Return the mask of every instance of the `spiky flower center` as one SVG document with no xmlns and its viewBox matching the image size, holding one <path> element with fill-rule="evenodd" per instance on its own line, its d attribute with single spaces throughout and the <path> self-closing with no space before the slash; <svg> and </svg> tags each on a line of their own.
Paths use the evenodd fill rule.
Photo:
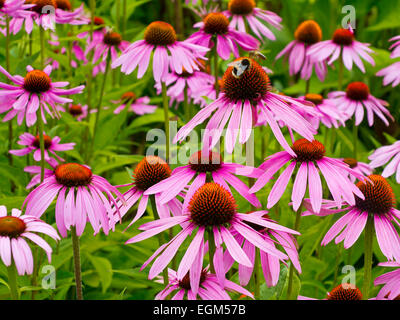
<svg viewBox="0 0 400 320">
<path fill-rule="evenodd" d="M 82 106 L 80 105 L 71 105 L 69 108 L 69 112 L 72 116 L 76 117 L 81 115 L 83 113 Z"/>
<path fill-rule="evenodd" d="M 296 154 L 296 161 L 299 162 L 306 162 L 315 161 L 319 160 L 324 157 L 326 151 L 324 146 L 319 141 L 315 140 L 311 142 L 306 139 L 300 139 L 294 142 L 292 149 Z"/>
<path fill-rule="evenodd" d="M 358 163 L 359 162 L 355 159 L 353 158 L 345 158 L 344 157 L 343 162 L 349 165 L 349 167 L 353 169 L 353 168 L 357 167 Z"/>
<path fill-rule="evenodd" d="M 105 25 L 105 22 L 103 18 L 96 16 L 95 16 L 93 20 L 94 24 L 94 25 L 98 26 L 103 25 Z"/>
<path fill-rule="evenodd" d="M 189 203 L 188 209 L 194 223 L 201 226 L 217 226 L 230 223 L 236 212 L 237 207 L 234 199 L 230 192 L 225 189 L 217 183 L 206 183 L 196 191 Z"/>
<path fill-rule="evenodd" d="M 56 2 L 57 8 L 65 11 L 72 11 L 72 6 L 69 0 L 56 0 Z"/>
<path fill-rule="evenodd" d="M 212 12 L 207 15 L 203 20 L 204 24 L 204 31 L 209 34 L 224 34 L 228 32 L 229 22 L 228 18 L 222 13 L 218 12 Z"/>
<path fill-rule="evenodd" d="M 327 300 L 346 300 L 350 301 L 357 300 L 362 300 L 362 296 L 361 292 L 356 286 L 349 284 L 341 284 L 333 289 L 327 296 Z"/>
<path fill-rule="evenodd" d="M 5 1 L 6 0 L 0 0 L 0 9 L 4 7 Z"/>
<path fill-rule="evenodd" d="M 312 20 L 307 20 L 301 23 L 300 23 L 296 30 L 294 35 L 296 40 L 304 43 L 308 45 L 311 45 L 321 41 L 322 39 L 322 31 L 319 25 L 319 24 Z"/>
<path fill-rule="evenodd" d="M 45 149 L 49 149 L 51 147 L 52 143 L 52 138 L 46 135 L 43 135 L 44 141 L 44 145 Z M 38 134 L 35 138 L 35 139 L 32 144 L 35 148 L 39 149 L 40 147 L 40 137 Z"/>
<path fill-rule="evenodd" d="M 306 94 L 305 97 L 306 100 L 311 102 L 315 104 L 316 105 L 320 105 L 323 101 L 323 96 L 318 94 L 308 93 L 310 94 Z"/>
<path fill-rule="evenodd" d="M 128 92 L 124 93 L 121 97 L 121 99 L 122 103 L 126 104 L 130 102 L 132 103 L 136 101 L 137 97 L 135 93 L 133 92 Z"/>
<path fill-rule="evenodd" d="M 119 46 L 122 41 L 122 38 L 120 34 L 115 32 L 110 31 L 105 34 L 103 40 L 104 44 L 108 45 L 109 46 Z"/>
<path fill-rule="evenodd" d="M 179 279 L 179 283 L 178 283 L 181 288 L 185 290 L 189 290 L 191 289 L 190 280 L 190 273 L 188 272 L 180 281 Z M 200 278 L 199 286 L 206 280 L 207 276 L 207 271 L 203 269 L 201 273 Z"/>
<path fill-rule="evenodd" d="M 367 100 L 370 93 L 369 87 L 364 83 L 362 82 L 351 82 L 347 87 L 346 91 L 346 95 L 349 99 L 359 101 Z"/>
<path fill-rule="evenodd" d="M 244 72 L 238 77 L 233 74 L 234 67 L 228 67 L 222 79 L 221 89 L 229 99 L 234 100 L 247 100 L 252 101 L 257 100 L 266 95 L 269 89 L 269 77 L 263 69 L 257 62 L 250 58 L 242 58 L 237 59 L 234 61 L 241 61 L 242 64 L 248 66 Z"/>
<path fill-rule="evenodd" d="M 49 90 L 51 86 L 51 80 L 49 76 L 44 72 L 40 70 L 33 70 L 29 72 L 28 72 L 24 79 L 24 83 L 23 85 L 24 89 L 32 93 L 40 93 L 45 92 Z"/>
<path fill-rule="evenodd" d="M 237 15 L 247 15 L 253 12 L 253 10 L 256 6 L 256 4 L 254 0 L 230 0 L 228 4 L 228 9 L 232 14 Z"/>
<path fill-rule="evenodd" d="M 17 217 L 10 216 L 6 216 L 4 217 L 0 217 L 0 236 L 2 236 L 12 238 L 17 238 L 26 230 L 26 226 L 25 222 L 21 219 Z"/>
<path fill-rule="evenodd" d="M 172 26 L 168 23 L 161 21 L 156 21 L 148 25 L 144 33 L 144 38 L 147 43 L 154 45 L 171 45 L 176 42 L 177 38 L 176 32 Z"/>
<path fill-rule="evenodd" d="M 386 179 L 379 175 L 370 175 L 368 178 L 373 182 L 366 181 L 361 181 L 357 183 L 357 186 L 363 194 L 365 198 L 364 200 L 360 198 L 356 197 L 356 207 L 362 211 L 367 212 L 373 214 L 384 214 L 389 212 L 393 207 L 395 203 L 395 197 L 392 189 L 390 185 L 386 180 Z"/>
<path fill-rule="evenodd" d="M 55 9 L 57 8 L 57 4 L 55 0 L 34 0 L 32 3 L 36 5 L 31 9 L 34 11 L 38 13 L 39 14 L 46 14 L 50 12 L 47 12 L 45 7 L 50 6 L 55 8 Z M 45 12 L 42 12 L 43 11 Z"/>
<path fill-rule="evenodd" d="M 86 186 L 91 182 L 92 178 L 92 171 L 88 168 L 84 166 L 77 163 L 67 163 L 65 164 L 61 164 L 56 167 L 55 172 L 55 177 L 57 182 L 67 187 L 71 187 Z"/>
<path fill-rule="evenodd" d="M 346 29 L 338 29 L 334 32 L 333 39 L 332 37 L 333 42 L 339 45 L 348 46 L 352 44 L 354 40 L 354 35 L 350 30 Z"/>
<path fill-rule="evenodd" d="M 222 158 L 220 154 L 212 151 L 208 152 L 209 153 L 204 155 L 202 151 L 198 151 L 191 156 L 189 160 L 189 164 L 191 169 L 197 172 L 204 172 L 202 173 L 209 172 L 213 172 L 219 170 L 221 167 L 222 162 Z"/>
<path fill-rule="evenodd" d="M 134 179 L 136 188 L 144 191 L 161 181 L 168 178 L 171 174 L 171 170 L 167 163 L 164 160 L 157 156 L 147 156 L 139 162 L 134 171 Z"/>
</svg>

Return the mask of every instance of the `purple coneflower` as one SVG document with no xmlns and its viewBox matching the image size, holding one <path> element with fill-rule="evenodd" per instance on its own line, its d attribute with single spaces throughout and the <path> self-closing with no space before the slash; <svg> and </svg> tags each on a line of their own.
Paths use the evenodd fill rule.
<svg viewBox="0 0 400 320">
<path fill-rule="evenodd" d="M 357 172 L 361 175 L 368 176 L 372 174 L 373 170 L 373 169 L 370 164 L 365 163 L 355 160 L 357 159 L 351 158 L 345 158 L 341 160 L 348 165 L 349 165 L 350 168 Z M 357 178 L 352 175 L 349 175 L 350 180 L 354 183 L 355 183 L 356 179 Z"/>
<path fill-rule="evenodd" d="M 77 121 L 81 121 L 87 117 L 88 113 L 88 106 L 86 105 L 82 105 L 84 106 L 77 104 L 70 104 L 68 107 L 68 113 L 72 115 Z"/>
<path fill-rule="evenodd" d="M 119 203 L 119 213 L 114 217 L 119 220 L 122 217 L 139 201 L 137 212 L 134 218 L 129 225 L 130 226 L 144 215 L 149 201 L 149 196 L 144 193 L 154 185 L 168 178 L 171 174 L 171 170 L 168 164 L 164 160 L 157 156 L 146 156 L 136 166 L 133 173 L 133 182 L 129 184 L 117 186 L 120 187 L 131 187 L 128 191 L 123 194 L 127 204 Z M 159 201 L 160 194 L 156 192 L 155 197 L 156 209 L 160 218 L 170 217 L 171 212 L 173 216 L 181 214 L 181 204 L 179 200 L 174 197 L 164 204 Z"/>
<path fill-rule="evenodd" d="M 254 178 L 260 174 L 259 170 L 255 168 L 234 163 L 224 163 L 220 154 L 215 152 L 210 151 L 206 152 L 202 151 L 197 151 L 190 157 L 188 165 L 176 168 L 168 178 L 149 188 L 144 194 L 148 195 L 156 193 L 160 194 L 159 199 L 161 203 L 166 203 L 174 198 L 183 191 L 189 184 L 184 203 L 184 210 L 188 205 L 190 200 L 195 192 L 206 182 L 207 174 L 211 175 L 213 181 L 219 184 L 230 192 L 229 184 L 240 194 L 253 205 L 257 207 L 262 206 L 255 195 L 249 193 L 249 187 L 234 175 L 239 175 Z"/>
<path fill-rule="evenodd" d="M 57 165 L 57 160 L 50 157 L 49 152 L 53 155 L 60 161 L 66 161 L 60 157 L 56 153 L 56 151 L 64 151 L 71 150 L 75 147 L 75 143 L 60 144 L 61 139 L 57 135 L 53 138 L 43 133 L 44 139 L 44 145 L 45 149 L 44 152 L 45 159 L 51 166 Z M 22 149 L 18 150 L 11 150 L 8 152 L 16 156 L 23 156 L 33 152 L 33 157 L 35 161 L 41 161 L 40 139 L 38 134 L 36 137 L 29 133 L 23 133 L 19 138 L 18 144 L 26 147 Z"/>
<path fill-rule="evenodd" d="M 400 212 L 395 207 L 395 197 L 392 189 L 390 185 L 382 176 L 376 175 L 370 175 L 368 180 L 358 182 L 357 186 L 364 195 L 364 199 L 357 197 L 354 205 L 347 204 L 346 208 L 336 209 L 337 205 L 333 201 L 325 200 L 322 206 L 320 213 L 317 213 L 310 207 L 308 198 L 304 203 L 307 210 L 305 214 L 314 214 L 322 216 L 344 212 L 346 212 L 331 228 L 327 233 L 322 241 L 321 245 L 326 245 L 334 239 L 336 244 L 344 241 L 344 248 L 348 249 L 357 241 L 365 227 L 368 219 L 372 218 L 378 243 L 382 252 L 388 260 L 400 260 L 400 238 L 396 229 L 392 224 L 393 221 L 399 226 Z"/>
<path fill-rule="evenodd" d="M 23 207 L 26 205 L 26 214 L 39 217 L 43 214 L 56 197 L 55 217 L 58 230 L 63 237 L 67 237 L 67 230 L 70 230 L 72 226 L 76 227 L 76 233 L 78 236 L 82 235 L 88 219 L 91 224 L 96 235 L 102 227 L 105 234 L 108 234 L 109 230 L 114 227 L 114 212 L 112 205 L 117 205 L 113 195 L 114 193 L 119 201 L 124 201 L 122 194 L 106 180 L 100 176 L 94 175 L 88 167 L 75 163 L 65 163 L 57 166 L 54 170 L 54 174 L 48 177 L 35 189 L 28 195 L 24 202 Z"/>
<path fill-rule="evenodd" d="M 388 127 L 389 123 L 386 117 L 392 120 L 395 120 L 386 108 L 389 104 L 385 101 L 377 98 L 371 94 L 368 86 L 362 82 L 352 82 L 347 86 L 346 91 L 336 91 L 328 94 L 328 98 L 332 100 L 343 113 L 348 120 L 355 114 L 355 125 L 357 126 L 364 120 L 364 108 L 366 109 L 368 122 L 369 126 L 372 126 L 374 122 L 374 114 L 376 114 Z"/>
<path fill-rule="evenodd" d="M 371 161 L 369 165 L 373 168 L 377 168 L 385 165 L 384 171 L 383 169 L 382 176 L 386 178 L 396 174 L 396 179 L 397 183 L 400 183 L 400 141 L 397 141 L 391 145 L 387 146 L 383 146 L 375 150 L 372 155 L 370 155 L 368 159 Z"/>
<path fill-rule="evenodd" d="M 347 119 L 343 113 L 337 105 L 330 99 L 326 99 L 320 94 L 309 93 L 304 96 L 297 98 L 313 103 L 315 107 L 315 110 L 318 114 L 318 116 L 310 116 L 304 113 L 303 117 L 311 123 L 312 123 L 315 129 L 318 129 L 321 123 L 328 128 L 334 127 L 337 128 L 341 125 L 345 127 L 345 122 Z"/>
<path fill-rule="evenodd" d="M 339 285 L 333 289 L 329 292 L 327 294 L 326 298 L 322 299 L 323 300 L 349 301 L 355 301 L 362 300 L 362 294 L 359 288 L 352 284 L 346 283 L 344 283 Z M 298 300 L 319 300 L 313 298 L 302 296 L 298 296 Z"/>
<path fill-rule="evenodd" d="M 301 78 L 307 80 L 311 77 L 314 67 L 317 76 L 322 81 L 324 80 L 327 72 L 326 63 L 325 61 L 313 61 L 308 53 L 312 45 L 322 41 L 322 32 L 320 27 L 314 20 L 308 20 L 301 23 L 297 28 L 294 35 L 296 39 L 292 41 L 276 56 L 276 60 L 283 56 L 287 56 L 289 64 L 289 74 L 293 76 L 294 75 L 300 73 Z"/>
<path fill-rule="evenodd" d="M 293 208 L 297 211 L 301 205 L 308 185 L 310 200 L 314 211 L 319 212 L 321 208 L 323 193 L 322 183 L 320 177 L 321 172 L 333 197 L 335 203 L 339 206 L 345 201 L 355 206 L 355 196 L 364 197 L 361 191 L 349 180 L 348 175 L 352 175 L 361 180 L 366 178 L 352 169 L 340 160 L 325 156 L 325 148 L 320 142 L 315 140 L 310 142 L 305 139 L 295 141 L 292 148 L 296 156 L 293 156 L 286 151 L 278 152 L 268 158 L 260 167 L 264 172 L 257 180 L 249 192 L 257 192 L 271 180 L 276 172 L 281 169 L 284 165 L 289 164 L 276 181 L 268 197 L 267 209 L 273 207 L 279 200 L 282 196 L 296 168 L 297 172 L 293 185 L 293 189 L 291 193 L 291 198 L 293 202 Z"/>
<path fill-rule="evenodd" d="M 169 71 L 174 71 L 179 74 L 183 73 L 183 68 L 190 73 L 199 69 L 197 59 L 208 60 L 204 56 L 209 49 L 192 43 L 187 41 L 177 41 L 177 36 L 175 30 L 170 24 L 160 21 L 156 21 L 148 25 L 144 34 L 144 40 L 137 41 L 133 43 L 124 51 L 120 57 L 113 62 L 112 69 L 121 66 L 122 73 L 131 74 L 138 66 L 138 72 L 137 77 L 141 79 L 148 68 L 150 62 L 151 54 L 154 49 L 153 64 L 153 74 L 156 82 L 162 81 Z"/>
<path fill-rule="evenodd" d="M 145 264 L 142 268 L 157 257 L 149 271 L 149 279 L 153 278 L 166 268 L 184 241 L 194 233 L 194 236 L 181 261 L 177 273 L 178 278 L 182 279 L 189 270 L 198 270 L 190 275 L 190 285 L 196 295 L 203 263 L 203 252 L 202 247 L 205 243 L 205 233 L 208 233 L 211 260 L 212 272 L 214 267 L 219 283 L 223 283 L 225 275 L 222 244 L 225 244 L 228 251 L 235 261 L 248 267 L 253 265 L 248 256 L 234 237 L 233 232 L 239 233 L 242 237 L 250 242 L 262 251 L 282 259 L 287 259 L 287 255 L 281 252 L 269 243 L 265 241 L 263 237 L 247 223 L 249 222 L 267 228 L 297 234 L 296 232 L 252 214 L 238 213 L 236 202 L 230 192 L 217 183 L 206 183 L 195 192 L 191 199 L 187 208 L 183 210 L 181 215 L 169 218 L 164 218 L 144 224 L 138 229 L 145 231 L 129 240 L 125 244 L 135 243 L 151 237 L 177 225 L 181 225 L 183 229 L 169 242 L 158 249 Z M 213 251 L 211 247 L 215 247 L 215 254 Z"/>
<path fill-rule="evenodd" d="M 49 263 L 51 262 L 52 249 L 46 241 L 35 233 L 41 233 L 50 237 L 55 240 L 60 240 L 59 236 L 54 228 L 36 217 L 27 215 L 22 215 L 20 210 L 12 208 L 11 215 L 7 215 L 7 210 L 5 206 L 0 206 L 0 255 L 3 262 L 8 268 L 14 262 L 19 275 L 32 274 L 34 265 L 32 252 L 26 240 L 27 239 L 31 241 L 43 249 L 47 255 Z"/>
<path fill-rule="evenodd" d="M 365 74 L 365 68 L 361 59 L 362 58 L 374 66 L 375 64 L 374 59 L 368 54 L 374 52 L 369 48 L 369 44 L 360 42 L 355 40 L 354 34 L 351 30 L 345 29 L 337 29 L 334 33 L 332 38 L 333 39 L 316 43 L 310 48 L 307 53 L 313 61 L 326 61 L 329 66 L 341 56 L 344 65 L 348 70 L 352 70 L 353 62 Z"/>
<path fill-rule="evenodd" d="M 288 102 L 301 107 L 305 105 L 293 98 L 271 92 L 268 75 L 258 63 L 250 58 L 241 58 L 234 61 L 226 71 L 221 82 L 221 93 L 218 99 L 201 110 L 185 125 L 179 130 L 173 141 L 183 141 L 197 125 L 202 123 L 216 111 L 207 124 L 203 142 L 211 148 L 217 144 L 223 132 L 224 127 L 228 123 L 225 141 L 226 152 L 232 153 L 238 136 L 241 144 L 245 143 L 251 136 L 253 123 L 257 123 L 257 112 L 262 113 L 278 141 L 290 154 L 295 155 L 288 144 L 279 127 L 277 120 L 281 120 L 290 128 L 309 140 L 313 140 L 313 136 L 316 132 L 312 125 L 289 106 Z"/>
<path fill-rule="evenodd" d="M 69 89 L 59 89 L 70 84 L 67 82 L 52 82 L 50 76 L 52 70 L 51 66 L 47 66 L 44 70 L 34 70 L 31 66 L 27 66 L 27 73 L 25 78 L 19 75 L 11 76 L 4 68 L 0 66 L 0 72 L 4 74 L 10 80 L 15 84 L 15 86 L 4 83 L 0 83 L 0 88 L 5 89 L 0 91 L 1 102 L 0 105 L 0 113 L 8 112 L 3 121 L 8 121 L 16 116 L 18 124 L 21 125 L 25 116 L 27 126 L 31 126 L 35 124 L 37 120 L 37 111 L 40 110 L 39 114 L 46 124 L 45 111 L 53 117 L 53 112 L 57 118 L 58 116 L 56 104 L 62 104 L 72 102 L 71 99 L 61 97 L 61 95 L 70 95 L 82 93 L 84 85 Z M 49 104 L 53 111 L 50 111 Z"/>
<path fill-rule="evenodd" d="M 276 244 L 283 248 L 296 269 L 301 273 L 301 268 L 299 260 L 299 256 L 297 251 L 298 247 L 297 242 L 292 234 L 283 231 L 270 229 L 254 224 L 247 222 L 254 230 L 258 231 L 265 241 L 275 247 Z M 262 251 L 259 252 L 261 265 L 265 281 L 268 287 L 274 286 L 278 283 L 280 272 L 280 263 L 282 260 L 286 265 L 286 261 Z M 239 264 L 239 280 L 241 285 L 245 286 L 248 284 L 253 273 L 256 248 L 252 243 L 245 239 L 238 233 L 235 237 L 238 243 L 243 245 L 242 248 L 253 264 L 252 268 Z M 258 216 L 265 220 L 274 223 L 278 223 L 272 220 L 268 215 L 261 212 L 253 212 L 254 216 Z M 228 251 L 226 253 L 226 268 L 229 269 L 234 262 Z"/>
<path fill-rule="evenodd" d="M 261 40 L 263 39 L 263 36 L 271 40 L 275 40 L 277 38 L 275 36 L 263 22 L 265 22 L 279 30 L 283 29 L 281 24 L 282 18 L 273 12 L 266 10 L 261 9 L 256 7 L 256 2 L 253 0 L 230 0 L 228 4 L 228 11 L 223 12 L 228 18 L 232 18 L 230 26 L 240 31 L 245 33 L 246 31 L 245 20 L 247 22 L 252 32 Z"/>
<path fill-rule="evenodd" d="M 129 112 L 132 112 L 138 115 L 150 114 L 155 112 L 158 106 L 154 105 L 149 105 L 150 98 L 146 96 L 140 97 L 138 98 L 134 92 L 129 91 L 122 95 L 120 100 L 116 101 L 112 101 L 113 103 L 118 104 L 118 107 L 114 110 L 114 114 L 118 114 L 127 107 Z"/>
<path fill-rule="evenodd" d="M 74 10 L 70 1 L 68 0 L 55 0 L 56 4 L 56 12 L 55 10 L 56 17 L 56 23 L 59 24 L 79 25 L 90 24 L 90 19 L 84 16 L 84 4 L 82 3 L 80 7 Z"/>
<path fill-rule="evenodd" d="M 375 286 L 384 284 L 384 285 L 379 292 L 376 299 L 381 300 L 387 299 L 392 300 L 400 300 L 400 262 L 385 262 L 383 263 L 379 263 L 379 266 L 388 267 L 396 267 L 399 269 L 384 274 L 376 278 L 374 282 Z"/>
<path fill-rule="evenodd" d="M 232 52 L 237 59 L 239 56 L 238 44 L 244 51 L 252 51 L 258 49 L 260 43 L 253 37 L 243 32 L 237 31 L 229 26 L 229 20 L 222 12 L 211 12 L 204 17 L 203 21 L 195 24 L 194 27 L 200 28 L 200 30 L 192 34 L 187 41 L 191 42 L 198 45 L 212 49 L 216 44 L 216 50 L 219 56 L 224 60 L 228 60 Z"/>
<path fill-rule="evenodd" d="M 197 292 L 193 291 L 191 286 L 190 275 L 193 271 L 191 269 L 184 277 L 178 278 L 177 272 L 171 269 L 168 269 L 168 275 L 169 283 L 163 290 L 156 295 L 155 300 L 164 300 L 169 294 L 174 294 L 171 300 L 182 300 L 186 298 L 189 300 L 197 300 L 197 296 L 202 300 L 232 300 L 227 292 L 228 291 L 235 292 L 249 297 L 254 298 L 250 292 L 230 280 L 225 280 L 223 288 L 220 284 L 217 277 L 206 269 L 201 269 L 200 278 Z M 163 283 L 163 280 L 157 280 L 158 282 Z"/>
<path fill-rule="evenodd" d="M 392 87 L 393 87 L 397 86 L 400 82 L 400 62 L 396 62 L 391 65 L 381 70 L 376 73 L 377 76 L 382 76 L 384 77 L 383 82 L 384 86 L 386 86 L 391 83 L 392 83 Z M 397 36 L 392 38 L 388 41 L 395 41 L 395 43 L 393 43 L 389 49 L 393 50 L 391 54 L 392 59 L 400 57 L 400 36 Z"/>
</svg>

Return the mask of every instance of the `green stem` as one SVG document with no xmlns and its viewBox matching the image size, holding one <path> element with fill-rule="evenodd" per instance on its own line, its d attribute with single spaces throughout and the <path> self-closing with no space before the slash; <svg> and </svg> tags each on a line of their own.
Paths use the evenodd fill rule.
<svg viewBox="0 0 400 320">
<path fill-rule="evenodd" d="M 76 299 L 79 300 L 83 300 L 82 283 L 81 270 L 80 249 L 79 237 L 77 235 L 75 226 L 71 227 L 72 242 L 73 252 L 74 264 L 74 268 L 76 287 Z"/>
<path fill-rule="evenodd" d="M 213 52 L 214 54 L 214 69 L 215 85 L 216 95 L 218 98 L 220 88 L 219 87 L 218 69 L 218 53 L 215 44 Z M 215 43 L 217 42 L 215 41 L 214 41 Z"/>
<path fill-rule="evenodd" d="M 354 122 L 353 129 L 353 155 L 354 159 L 358 160 L 358 127 Z"/>
<path fill-rule="evenodd" d="M 287 300 L 288 300 L 292 299 L 293 283 L 294 274 L 295 270 L 293 263 L 290 264 L 289 273 L 288 285 L 287 294 Z M 296 213 L 296 217 L 294 227 L 293 229 L 297 231 L 299 231 L 301 218 L 301 214 L 303 205 L 302 203 Z M 298 297 L 294 297 L 295 299 Z"/>
<path fill-rule="evenodd" d="M 93 152 L 94 144 L 98 127 L 101 112 L 103 99 L 104 95 L 106 82 L 110 67 L 110 54 L 109 52 L 106 58 L 106 67 L 103 79 L 102 85 L 100 91 L 100 95 L 99 99 L 95 121 L 93 134 L 90 151 L 90 157 L 94 156 L 92 155 Z"/>
<path fill-rule="evenodd" d="M 41 157 L 40 165 L 41 169 L 40 178 L 41 183 L 42 183 L 44 179 L 45 165 L 45 158 L 44 154 L 45 152 L 44 131 L 44 126 L 42 116 L 39 108 L 37 119 L 37 125 L 38 129 L 39 141 Z"/>
<path fill-rule="evenodd" d="M 305 95 L 307 95 L 309 93 L 310 89 L 310 82 L 311 78 L 307 80 L 306 80 Z"/>
<path fill-rule="evenodd" d="M 207 231 L 208 233 L 208 238 L 209 254 L 210 272 L 213 273 L 215 273 L 214 262 L 213 264 L 213 259 L 215 252 L 216 246 L 215 248 L 215 243 L 213 231 L 212 229 L 211 229 Z"/>
<path fill-rule="evenodd" d="M 6 58 L 6 69 L 9 73 L 10 71 L 10 19 L 8 15 L 6 15 L 6 46 L 5 50 Z M 8 122 L 8 135 L 9 140 L 8 149 L 11 150 L 13 149 L 13 127 L 12 120 L 11 120 L 9 121 Z M 13 167 L 13 159 L 12 154 L 8 153 L 9 165 Z M 9 82 L 7 78 L 7 83 Z"/>
<path fill-rule="evenodd" d="M 183 39 L 183 28 L 184 30 L 183 23 L 183 7 L 181 1 L 183 0 L 174 0 L 175 8 L 175 22 L 176 20 L 175 26 L 176 32 L 178 36 L 178 39 Z"/>
<path fill-rule="evenodd" d="M 342 58 L 342 54 L 341 52 L 339 59 L 339 66 L 338 83 L 338 90 L 340 91 L 342 90 L 343 78 L 343 67 L 344 67 Z"/>
<path fill-rule="evenodd" d="M 151 195 L 149 198 L 153 213 L 153 220 L 157 220 L 157 217 L 158 213 L 154 195 Z M 169 282 L 168 272 L 168 268 L 164 268 L 163 273 L 164 286 L 165 284 L 166 286 Z M 158 236 L 159 246 L 161 247 L 164 243 L 163 238 L 161 233 L 159 233 Z"/>
<path fill-rule="evenodd" d="M 183 102 L 184 106 L 184 111 L 186 123 L 190 121 L 190 112 L 189 103 L 188 92 L 188 88 L 185 84 L 184 93 L 184 100 Z"/>
<path fill-rule="evenodd" d="M 163 81 L 162 84 L 162 98 L 163 102 L 164 118 L 165 131 L 166 139 L 166 160 L 167 164 L 169 162 L 170 150 L 170 141 L 169 122 L 169 109 L 168 102 L 167 89 L 166 85 Z"/>
<path fill-rule="evenodd" d="M 365 230 L 364 236 L 365 240 L 364 265 L 364 273 L 363 290 L 362 292 L 364 300 L 368 300 L 369 296 L 369 292 L 371 281 L 373 253 L 373 245 L 374 227 L 374 223 L 373 216 L 369 214 Z"/>
<path fill-rule="evenodd" d="M 10 295 L 12 300 L 19 300 L 19 291 L 17 281 L 17 273 L 16 268 L 14 262 L 12 262 L 12 263 L 8 268 L 7 266 L 8 278 L 8 283 L 10 291 Z"/>
<path fill-rule="evenodd" d="M 39 27 L 40 39 L 40 43 L 41 47 L 40 54 L 41 59 L 40 61 L 41 65 L 41 69 L 43 70 L 45 66 L 45 38 L 44 31 L 43 27 Z"/>
</svg>

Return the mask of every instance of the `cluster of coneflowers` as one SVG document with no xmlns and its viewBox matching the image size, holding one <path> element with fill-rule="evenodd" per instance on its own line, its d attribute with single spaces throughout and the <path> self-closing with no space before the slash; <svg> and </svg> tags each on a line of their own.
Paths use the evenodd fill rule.
<svg viewBox="0 0 400 320">
<path fill-rule="evenodd" d="M 71 235 L 73 246 L 77 299 L 83 299 L 79 246 L 79 239 L 89 221 L 95 235 L 102 231 L 107 234 L 120 227 L 118 223 L 135 213 L 127 228 L 131 228 L 148 212 L 154 213 L 153 220 L 139 226 L 140 233 L 127 241 L 127 245 L 158 236 L 159 246 L 143 265 L 150 278 L 164 285 L 155 299 L 230 299 L 229 291 L 259 299 L 261 285 L 277 286 L 282 264 L 289 268 L 287 299 L 309 299 L 292 293 L 295 274 L 302 272 L 297 239 L 302 216 L 314 215 L 339 217 L 322 239 L 323 246 L 334 240 L 349 250 L 364 232 L 365 246 L 364 280 L 362 290 L 352 285 L 341 285 L 326 294 L 328 300 L 358 300 L 371 298 L 372 245 L 375 237 L 386 260 L 381 266 L 400 267 L 399 211 L 395 208 L 395 194 L 386 178 L 396 174 L 396 181 L 400 183 L 400 145 L 384 146 L 371 155 L 369 164 L 358 161 L 358 127 L 366 118 L 370 127 L 378 116 L 387 126 L 393 118 L 387 108 L 388 103 L 372 95 L 367 84 L 359 81 L 349 83 L 343 92 L 343 67 L 351 71 L 354 66 L 365 72 L 364 61 L 375 64 L 368 44 L 357 41 L 355 31 L 350 28 L 337 29 L 329 40 L 324 41 L 320 26 L 313 19 L 302 22 L 295 31 L 294 38 L 275 58 L 288 57 L 289 74 L 306 80 L 306 89 L 303 96 L 290 97 L 273 89 L 268 73 L 272 71 L 262 65 L 262 56 L 258 51 L 264 42 L 276 40 L 274 33 L 282 29 L 282 20 L 276 13 L 258 8 L 255 0 L 229 0 L 226 11 L 205 0 L 199 13 L 201 21 L 193 26 L 198 30 L 182 41 L 172 25 L 163 21 L 154 21 L 146 27 L 142 40 L 130 43 L 95 14 L 95 1 L 91 0 L 88 14 L 82 6 L 74 10 L 69 0 L 0 0 L 0 21 L 6 41 L 6 66 L 0 66 L 0 72 L 6 76 L 6 82 L 0 82 L 0 112 L 4 114 L 3 121 L 9 124 L 10 154 L 16 156 L 32 156 L 37 165 L 28 165 L 24 170 L 33 175 L 21 210 L 0 206 L 0 256 L 8 271 L 11 298 L 20 296 L 15 275 L 33 274 L 35 263 L 30 246 L 37 245 L 45 250 L 50 261 L 53 249 L 38 233 L 47 235 L 57 241 Z M 162 94 L 166 136 L 165 157 L 145 156 L 135 167 L 131 181 L 115 187 L 89 167 L 102 110 L 106 109 L 103 99 L 109 71 L 117 68 L 126 74 L 135 73 L 139 79 L 152 69 L 155 89 Z M 257 167 L 227 161 L 213 148 L 223 140 L 224 152 L 230 155 L 240 143 L 251 148 L 250 139 L 256 127 L 269 128 L 278 143 L 275 154 L 261 154 L 265 161 Z M 61 143 L 61 138 L 50 134 L 54 122 L 68 113 L 79 123 L 88 122 L 91 114 L 95 114 L 94 129 L 83 139 L 86 163 L 70 163 L 57 153 L 74 149 L 75 142 Z M 39 33 L 41 49 L 40 67 L 27 66 L 25 74 L 13 76 L 9 62 L 11 37 L 21 31 L 24 25 L 26 34 Z M 314 138 L 316 134 L 332 131 L 349 123 L 354 131 L 354 158 L 331 158 L 324 144 Z M 46 56 L 46 50 L 69 53 L 69 72 L 80 66 L 89 66 L 85 85 L 69 88 L 69 82 L 59 81 L 52 71 L 61 67 L 57 61 Z M 205 131 L 201 144 L 184 165 L 173 168 L 169 165 L 170 145 L 184 142 L 195 129 L 204 123 Z M 129 90 L 116 101 L 113 116 L 129 110 L 138 116 L 155 112 L 157 106 L 149 105 L 150 97 L 139 97 Z M 310 91 L 310 78 L 314 72 L 322 82 L 335 63 L 340 69 L 337 89 L 324 96 Z M 384 284 L 376 299 L 394 299 L 400 295 L 400 269 L 376 278 L 375 285 Z M 81 41 L 70 41 L 68 47 L 62 47 L 55 32 L 59 24 L 91 26 L 75 34 Z M 267 209 L 291 205 L 296 224 L 289 228 L 272 219 Z M 186 124 L 171 138 L 169 130 L 169 107 L 183 105 Z M 87 91 L 89 97 L 94 93 L 93 78 L 97 75 L 102 76 L 98 102 L 95 106 L 90 98 L 82 105 L 67 97 Z M 384 85 L 400 83 L 397 62 L 376 74 L 384 77 Z M 11 148 L 14 117 L 18 126 L 25 126 L 26 132 L 19 137 L 20 149 Z M 261 204 L 257 191 L 268 190 L 266 208 Z M 392 57 L 399 57 L 400 38 L 395 36 Z M 57 230 L 45 222 L 46 213 L 54 214 Z M 374 169 L 386 165 L 381 175 L 372 174 Z M 282 203 L 285 192 L 290 194 L 291 203 Z M 229 61 L 225 73 L 220 73 L 223 60 Z M 42 9 L 47 6 L 55 8 L 54 15 Z M 238 206 L 238 201 L 248 203 L 246 211 Z M 238 271 L 238 284 L 230 276 Z M 53 32 L 46 44 L 45 32 Z M 53 202 L 56 209 L 48 210 Z"/>
</svg>

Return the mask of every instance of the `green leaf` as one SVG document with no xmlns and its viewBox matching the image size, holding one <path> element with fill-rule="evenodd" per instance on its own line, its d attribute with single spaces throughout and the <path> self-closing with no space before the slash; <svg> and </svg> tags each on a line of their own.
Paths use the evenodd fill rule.
<svg viewBox="0 0 400 320">
<path fill-rule="evenodd" d="M 90 255 L 87 256 L 95 269 L 100 279 L 100 281 L 102 285 L 102 291 L 104 294 L 111 284 L 113 276 L 113 272 L 112 265 L 108 259 L 101 257 L 97 257 Z"/>
</svg>

